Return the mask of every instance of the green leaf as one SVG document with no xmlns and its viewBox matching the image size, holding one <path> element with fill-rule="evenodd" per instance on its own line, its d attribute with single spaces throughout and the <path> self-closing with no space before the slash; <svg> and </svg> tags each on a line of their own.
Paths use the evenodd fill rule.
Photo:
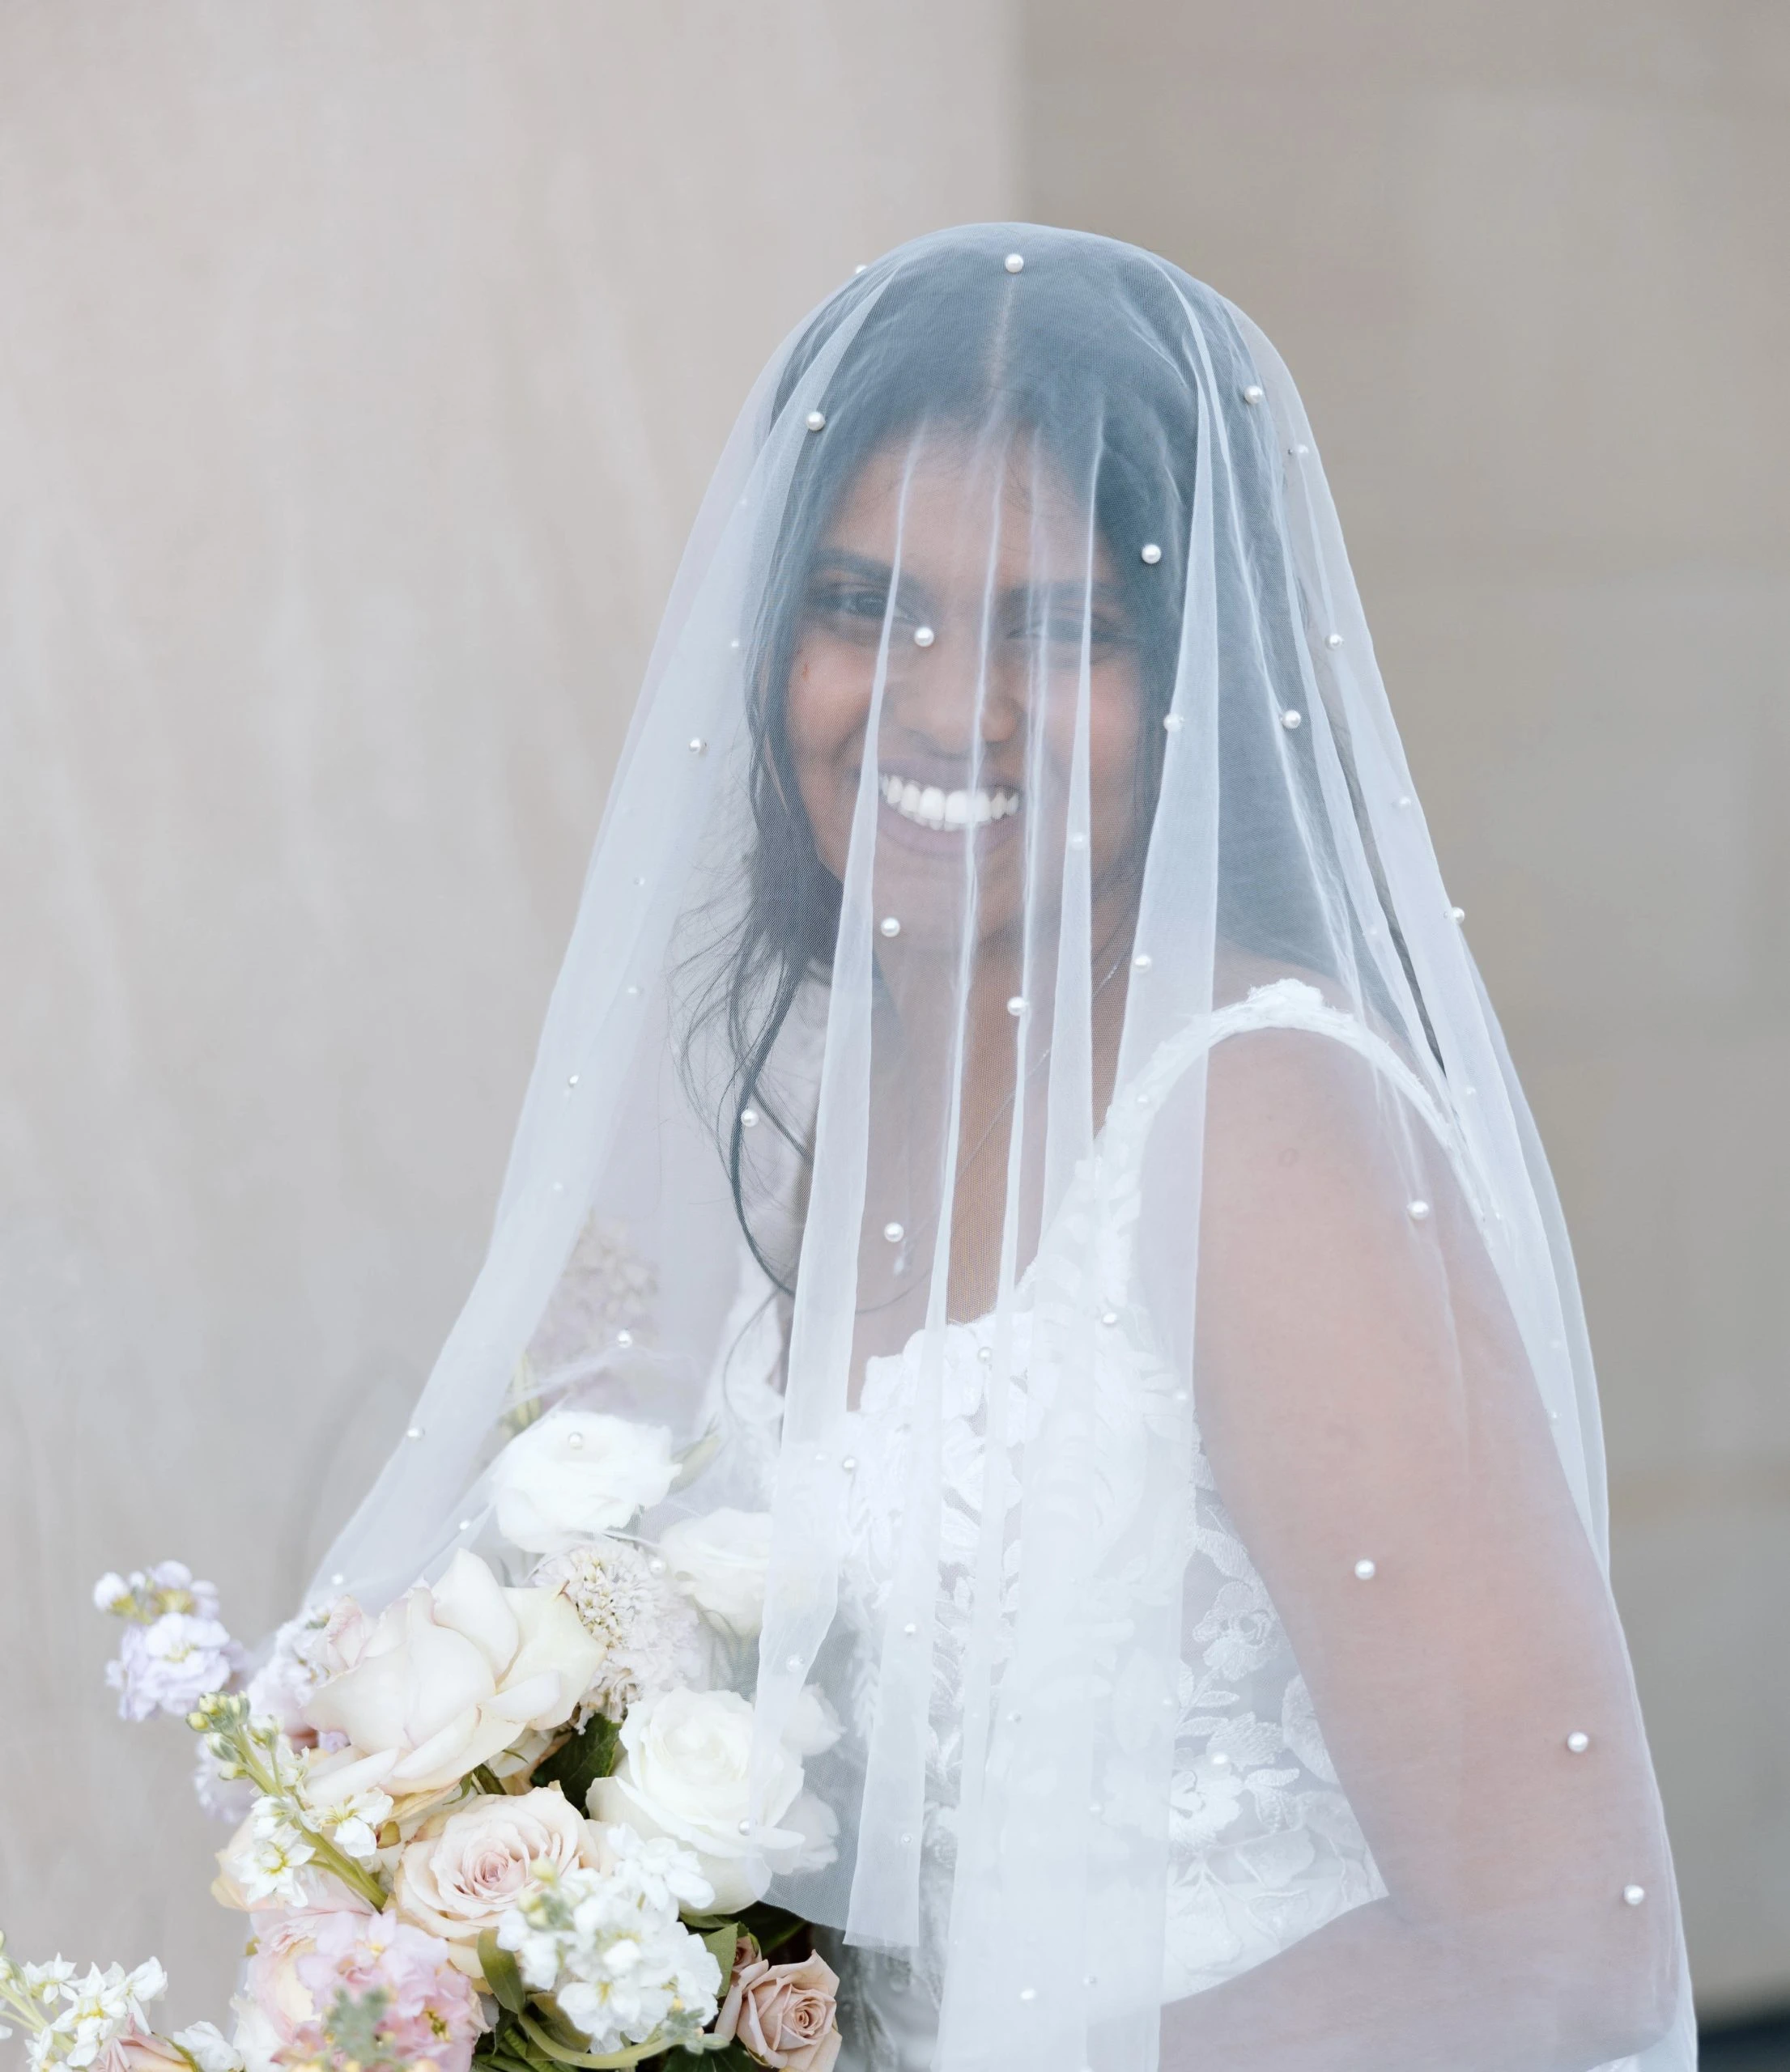
<svg viewBox="0 0 1790 2072">
<path fill-rule="evenodd" d="M 716 2069 L 716 2072 L 763 2072 L 763 2069 L 737 2039 L 707 2054 L 709 2066 Z"/>
<path fill-rule="evenodd" d="M 749 1906 L 739 1918 L 741 1929 L 754 1936 L 762 1952 L 767 1956 L 807 1930 L 810 1925 L 799 1916 L 762 1902 Z"/>
<path fill-rule="evenodd" d="M 580 1812 L 587 1811 L 587 1796 L 593 1782 L 613 1773 L 619 1746 L 619 1727 L 600 1714 L 592 1717 L 583 1729 L 536 1767 L 532 1781 L 537 1787 L 558 1782 L 568 1802 Z"/>
<path fill-rule="evenodd" d="M 477 1947 L 480 1968 L 487 1986 L 501 2006 L 512 2015 L 521 2015 L 528 2006 L 528 1997 L 513 1954 L 500 1946 L 495 1930 L 487 1930 L 479 1935 Z"/>
<path fill-rule="evenodd" d="M 741 1932 L 737 1922 L 730 1921 L 701 1937 L 720 1968 L 722 1995 L 725 1994 L 733 1972 Z"/>
</svg>

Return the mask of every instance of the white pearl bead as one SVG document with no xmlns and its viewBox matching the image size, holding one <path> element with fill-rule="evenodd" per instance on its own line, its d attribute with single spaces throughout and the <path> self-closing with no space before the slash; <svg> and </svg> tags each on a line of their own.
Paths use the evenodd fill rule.
<svg viewBox="0 0 1790 2072">
<path fill-rule="evenodd" d="M 825 415 L 817 409 L 808 413 L 806 419 L 806 427 L 812 433 L 817 433 L 824 428 L 827 422 Z"/>
<path fill-rule="evenodd" d="M 1015 996 L 1009 998 L 1006 1006 L 1009 1014 L 1017 1019 L 1027 1013 L 1029 1004 L 1023 996 Z"/>
<path fill-rule="evenodd" d="M 867 263 L 861 262 L 854 266 L 854 277 L 860 275 L 867 270 Z"/>
<path fill-rule="evenodd" d="M 912 1841 L 912 1834 L 905 1832 L 900 1834 L 899 1839 L 900 1845 L 904 1847 L 911 1845 Z"/>
<path fill-rule="evenodd" d="M 574 1450 L 581 1450 L 584 1443 L 584 1434 L 580 1432 L 575 1431 L 568 1435 L 567 1442 L 568 1448 Z"/>
<path fill-rule="evenodd" d="M 855 1471 L 858 1464 L 855 1456 L 848 1455 L 843 1458 L 840 1463 L 842 1471 L 848 1474 Z"/>
<path fill-rule="evenodd" d="M 634 1340 L 632 1333 L 625 1328 L 618 1331 L 616 1335 L 616 1343 L 618 1346 L 625 1349 L 632 1346 Z"/>
<path fill-rule="evenodd" d="M 1302 442 L 1295 444 L 1291 451 L 1296 457 L 1304 457 L 1309 455 L 1311 449 L 1308 444 Z"/>
<path fill-rule="evenodd" d="M 1118 1311 L 1109 1310 L 1102 1314 L 1100 1319 L 1102 1325 L 1108 1327 L 1116 1327 L 1120 1321 Z"/>
<path fill-rule="evenodd" d="M 1288 709 L 1281 714 L 1281 723 L 1284 728 L 1290 732 L 1295 731 L 1303 724 L 1303 714 L 1298 711 Z"/>
<path fill-rule="evenodd" d="M 1159 545 L 1153 542 L 1144 545 L 1141 550 L 1141 559 L 1146 565 L 1154 566 L 1160 563 L 1162 557 L 1162 550 Z"/>
<path fill-rule="evenodd" d="M 978 1349 L 977 1358 L 984 1364 L 992 1362 L 993 1356 L 993 1348 L 984 1345 Z"/>
<path fill-rule="evenodd" d="M 700 737 L 692 737 L 688 744 L 688 749 L 691 754 L 699 755 L 705 752 L 707 745 L 706 739 Z"/>
<path fill-rule="evenodd" d="M 901 932 L 901 923 L 899 919 L 892 915 L 883 918 L 879 923 L 879 932 L 884 938 L 891 940 L 899 936 Z"/>
<path fill-rule="evenodd" d="M 1421 1199 L 1415 1199 L 1408 1203 L 1407 1213 L 1413 1221 L 1422 1221 L 1427 1219 L 1431 1213 L 1431 1206 L 1427 1201 Z"/>
<path fill-rule="evenodd" d="M 457 1530 L 463 1534 L 473 1531 L 474 1521 L 468 1519 L 463 1519 L 459 1522 Z"/>
<path fill-rule="evenodd" d="M 1567 1735 L 1565 1745 L 1568 1751 L 1576 1755 L 1584 1753 L 1588 1749 L 1590 1743 L 1590 1736 L 1582 1730 L 1575 1730 Z"/>
<path fill-rule="evenodd" d="M 569 1075 L 567 1082 L 568 1088 L 576 1088 L 579 1083 L 579 1075 L 575 1072 Z"/>
<path fill-rule="evenodd" d="M 1028 2003 L 1035 2001 L 1037 1998 L 1037 1991 L 1035 1987 L 1028 1986 L 1019 1989 L 1018 1997 L 1021 2002 Z"/>
<path fill-rule="evenodd" d="M 1325 643 L 1328 648 L 1333 649 L 1340 648 L 1343 643 L 1343 636 L 1338 632 L 1333 631 L 1325 636 Z"/>
<path fill-rule="evenodd" d="M 803 1668 L 802 1658 L 797 1655 L 790 1655 L 786 1659 L 785 1667 L 789 1674 L 799 1673 Z"/>
<path fill-rule="evenodd" d="M 1463 923 L 1465 918 L 1465 911 L 1458 906 L 1451 906 L 1451 917 L 1456 924 Z"/>
<path fill-rule="evenodd" d="M 345 1573 L 342 1572 L 335 1572 L 330 1577 L 331 1586 L 338 1587 L 343 1585 L 346 1580 Z"/>
<path fill-rule="evenodd" d="M 420 1441 L 424 1435 L 423 1428 L 419 1425 L 414 1424 L 407 1428 L 405 1436 L 408 1441 Z"/>
<path fill-rule="evenodd" d="M 1147 953 L 1137 953 L 1132 960 L 1133 969 L 1141 972 L 1149 970 L 1152 965 L 1152 959 Z"/>
<path fill-rule="evenodd" d="M 1078 852 L 1086 849 L 1087 839 L 1086 834 L 1078 830 L 1070 833 L 1067 838 L 1067 846 L 1070 851 Z"/>
<path fill-rule="evenodd" d="M 912 636 L 914 645 L 923 649 L 928 648 L 933 644 L 936 637 L 934 631 L 931 626 L 924 625 L 916 628 Z"/>
<path fill-rule="evenodd" d="M 661 1576 L 666 1573 L 667 1565 L 662 1557 L 654 1556 L 648 1560 L 648 1572 L 655 1576 Z"/>
<path fill-rule="evenodd" d="M 631 983 L 623 988 L 626 995 L 630 997 L 639 997 L 641 989 L 638 983 Z"/>
<path fill-rule="evenodd" d="M 1210 1756 L 1210 1761 L 1214 1768 L 1223 1768 L 1229 1767 L 1231 1760 L 1229 1756 L 1222 1751 L 1213 1751 Z"/>
<path fill-rule="evenodd" d="M 899 1221 L 891 1221 L 883 1226 L 882 1235 L 886 1241 L 892 1244 L 899 1244 L 904 1235 L 904 1227 Z"/>
<path fill-rule="evenodd" d="M 1180 731 L 1184 723 L 1182 715 L 1173 712 L 1166 715 L 1162 722 L 1164 731 L 1172 734 Z"/>
<path fill-rule="evenodd" d="M 738 1830 L 742 1835 L 750 1835 L 752 1831 L 752 1822 L 748 1819 L 742 1819 L 738 1824 Z"/>
<path fill-rule="evenodd" d="M 1631 1907 L 1638 1907 L 1644 1901 L 1646 1896 L 1645 1888 L 1638 1883 L 1631 1883 L 1624 1887 L 1622 1896 L 1625 1904 Z"/>
<path fill-rule="evenodd" d="M 748 1106 L 741 1110 L 740 1121 L 742 1127 L 749 1129 L 757 1127 L 760 1119 L 759 1112 L 755 1108 Z"/>
<path fill-rule="evenodd" d="M 1371 1559 L 1364 1557 L 1354 1563 L 1353 1573 L 1357 1579 L 1364 1582 L 1374 1579 L 1377 1573 L 1376 1563 Z"/>
<path fill-rule="evenodd" d="M 1258 403 L 1264 399 L 1265 391 L 1260 384 L 1250 384 L 1242 391 L 1244 401 L 1252 405 Z"/>
<path fill-rule="evenodd" d="M 910 1621 L 904 1625 L 903 1631 L 904 1635 L 910 1637 L 916 1636 L 918 1629 L 916 1623 Z"/>
<path fill-rule="evenodd" d="M 1400 795 L 1396 802 L 1398 808 L 1401 809 L 1409 809 L 1413 803 L 1411 795 Z"/>
<path fill-rule="evenodd" d="M 1025 261 L 1023 255 L 1016 253 L 1008 254 L 1004 262 L 1006 270 L 1010 274 L 1017 274 L 1023 270 Z"/>
</svg>

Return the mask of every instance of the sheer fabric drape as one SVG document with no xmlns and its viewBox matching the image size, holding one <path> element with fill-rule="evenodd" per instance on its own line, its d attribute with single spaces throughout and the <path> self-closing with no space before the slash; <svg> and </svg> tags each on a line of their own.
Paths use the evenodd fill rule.
<svg viewBox="0 0 1790 2072">
<path fill-rule="evenodd" d="M 747 400 L 674 584 L 549 1013 L 485 1265 L 398 1451 L 327 1562 L 318 1586 L 387 1597 L 466 1543 L 493 1549 L 482 1475 L 520 1414 L 573 1401 L 670 1425 L 693 1466 L 659 1518 L 739 1507 L 772 1518 L 762 1633 L 728 1667 L 754 1701 L 763 1770 L 817 1686 L 845 1730 L 809 1774 L 838 1829 L 831 1862 L 768 1886 L 857 1955 L 858 2058 L 982 2068 L 1480 2066 L 1511 2072 L 1692 2061 L 1670 1860 L 1609 1590 L 1597 1395 L 1567 1243 L 1541 1153 L 1427 838 L 1305 413 L 1273 349 L 1230 304 L 1160 259 L 1103 240 L 1021 225 L 941 232 L 865 269 L 797 330 Z"/>
</svg>

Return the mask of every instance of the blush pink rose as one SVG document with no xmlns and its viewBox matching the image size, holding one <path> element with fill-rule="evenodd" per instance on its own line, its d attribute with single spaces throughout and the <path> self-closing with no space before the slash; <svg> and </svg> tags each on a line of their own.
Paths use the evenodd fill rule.
<svg viewBox="0 0 1790 2072">
<path fill-rule="evenodd" d="M 762 1959 L 737 1968 L 714 2030 L 724 2043 L 737 2040 L 759 2063 L 789 2072 L 831 2072 L 843 2041 L 836 2024 L 837 1975 L 816 1955 L 797 1964 L 772 1964 Z"/>
</svg>

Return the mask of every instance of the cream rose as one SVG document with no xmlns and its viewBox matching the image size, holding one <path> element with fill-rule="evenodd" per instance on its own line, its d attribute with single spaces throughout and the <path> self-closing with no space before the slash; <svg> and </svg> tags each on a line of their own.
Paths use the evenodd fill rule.
<svg viewBox="0 0 1790 2072">
<path fill-rule="evenodd" d="M 748 1781 L 753 1737 L 753 1708 L 736 1692 L 679 1690 L 643 1700 L 631 1709 L 619 1731 L 623 1755 L 614 1773 L 591 1787 L 590 1810 L 596 1819 L 627 1825 L 644 1836 L 667 1836 L 695 1851 L 721 1911 L 744 1907 L 761 1897 L 773 1872 L 816 1868 L 832 1861 L 835 1825 L 829 1811 L 804 1791 L 802 1764 L 786 1745 L 776 1751 L 755 1805 Z"/>
<path fill-rule="evenodd" d="M 506 1540 L 523 1551 L 551 1556 L 603 1533 L 623 1529 L 639 1511 L 663 1500 L 678 1471 L 668 1429 L 592 1412 L 560 1409 L 549 1412 L 512 1439 L 493 1463 L 490 1476 L 498 1531 Z"/>
<path fill-rule="evenodd" d="M 750 2056 L 763 2065 L 790 2072 L 830 2072 L 843 2042 L 836 2023 L 837 1975 L 816 1955 L 797 1964 L 773 1964 L 762 1959 L 737 1969 L 713 2031 L 718 2039 L 729 2043 L 737 2038 Z"/>
<path fill-rule="evenodd" d="M 476 1947 L 481 1932 L 496 1927 L 503 1915 L 521 1896 L 535 1866 L 601 1867 L 604 1855 L 599 1829 L 572 1808 L 556 1785 L 515 1796 L 483 1796 L 453 1811 L 432 1815 L 402 1852 L 393 1886 L 392 1901 L 399 1916 L 445 1942 L 455 1967 L 482 1983 Z"/>
<path fill-rule="evenodd" d="M 602 1664 L 606 1645 L 587 1631 L 572 1605 L 555 1590 L 503 1588 L 483 1560 L 461 1548 L 437 1585 L 416 1586 L 383 1614 L 364 1639 L 352 1667 L 317 1689 L 303 1709 L 306 1723 L 321 1731 L 340 1732 L 363 1760 L 331 1781 L 341 1792 L 377 1786 L 396 1799 L 443 1789 L 496 1755 L 529 1730 L 555 1727 L 568 1720 Z"/>
<path fill-rule="evenodd" d="M 772 1525 L 770 1514 L 723 1509 L 671 1525 L 661 1537 L 660 1549 L 674 1578 L 704 1616 L 724 1630 L 742 1639 L 755 1638 L 762 1626 Z"/>
</svg>

